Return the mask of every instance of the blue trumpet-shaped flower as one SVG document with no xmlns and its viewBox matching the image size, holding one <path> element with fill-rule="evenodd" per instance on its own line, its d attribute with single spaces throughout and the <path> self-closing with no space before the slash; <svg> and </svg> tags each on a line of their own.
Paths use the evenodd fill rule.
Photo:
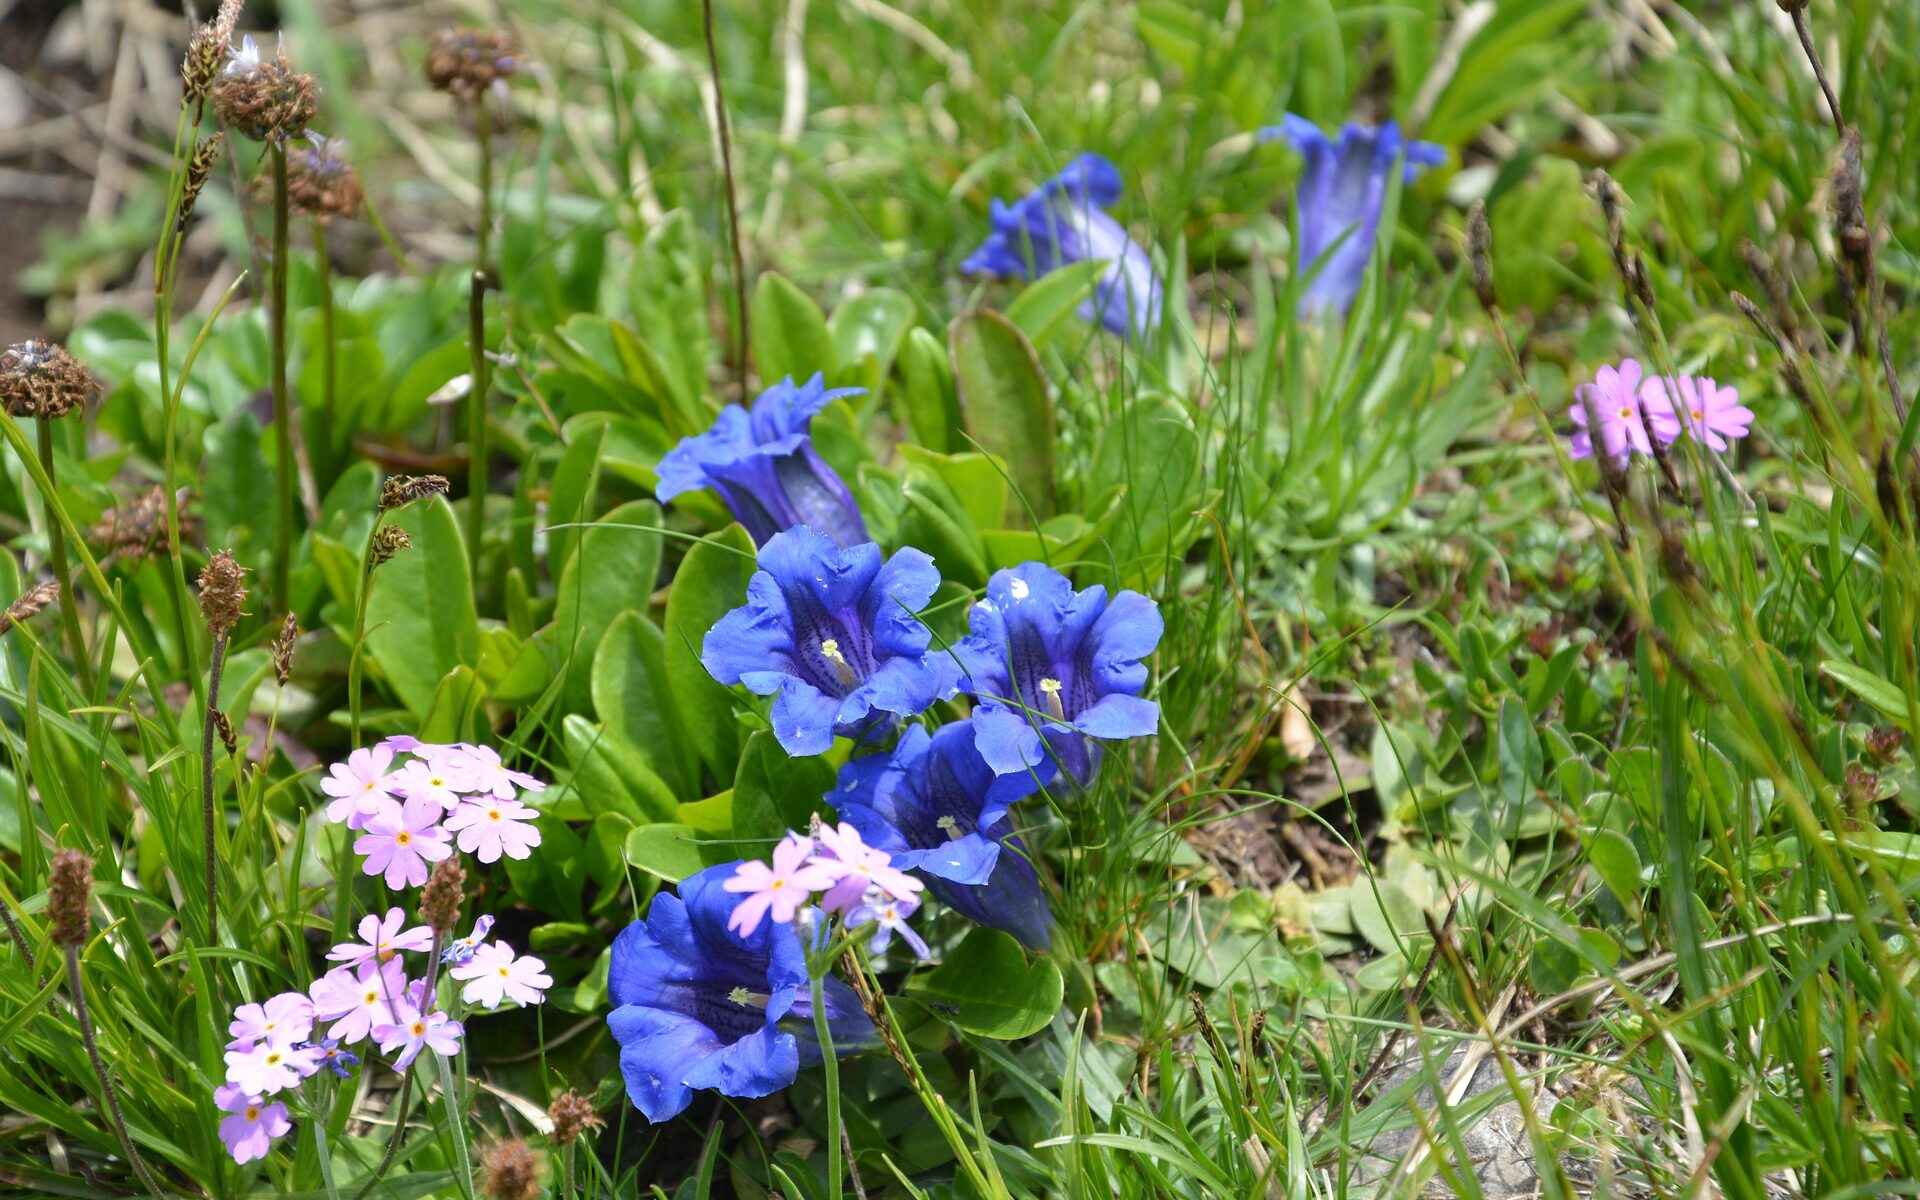
<svg viewBox="0 0 1920 1200">
<path fill-rule="evenodd" d="M 1011 206 L 993 199 L 991 209 L 992 234 L 961 264 L 962 272 L 1029 279 L 1077 262 L 1097 260 L 1109 263 L 1090 298 L 1080 306 L 1079 315 L 1119 334 L 1146 335 L 1159 325 L 1163 290 L 1147 254 L 1105 210 L 1118 201 L 1123 187 L 1117 167 L 1102 156 L 1086 152 L 1072 161 L 1056 176 Z"/>
<path fill-rule="evenodd" d="M 662 503 L 688 491 L 711 488 L 718 492 L 758 546 L 764 546 L 777 532 L 798 526 L 812 527 L 846 547 L 869 541 L 860 512 L 846 484 L 815 450 L 809 432 L 812 417 L 831 400 L 865 392 L 859 388 L 826 389 L 818 372 L 803 385 L 795 385 L 790 376 L 763 392 L 754 402 L 751 413 L 737 405 L 727 405 L 706 433 L 684 439 L 659 462 L 656 495 Z"/>
<path fill-rule="evenodd" d="M 1158 727 L 1158 706 L 1139 696 L 1149 676 L 1140 660 L 1153 652 L 1164 630 L 1155 602 L 1134 591 L 1122 591 L 1109 600 L 1105 587 L 1097 585 L 1076 593 L 1067 577 L 1040 563 L 1030 562 L 993 574 L 984 597 L 970 612 L 970 635 L 953 649 L 966 675 L 959 686 L 979 700 L 972 718 L 980 757 L 999 775 L 1044 770 L 1053 763 L 1084 782 L 1098 765 L 1099 746 L 1092 739 L 1120 739 L 1152 735 Z"/>
<path fill-rule="evenodd" d="M 656 895 L 645 919 L 631 924 L 616 939 L 611 954 L 607 984 L 614 1007 L 608 1018 L 629 1098 L 651 1123 L 668 1120 L 688 1107 L 693 1090 L 710 1089 L 743 1099 L 768 1095 L 792 1082 L 801 1066 L 818 1064 L 823 1057 L 811 1023 L 813 1014 L 805 955 L 792 925 L 766 922 L 745 938 L 729 930 L 727 921 L 740 899 L 720 886 L 739 864 L 710 867 L 681 882 L 678 895 Z M 867 1047 L 874 1033 L 852 990 L 836 979 L 824 980 L 830 1033 L 839 1054 Z"/>
<path fill-rule="evenodd" d="M 1396 121 L 1376 128 L 1347 122 L 1334 141 L 1311 122 L 1289 112 L 1280 126 L 1266 127 L 1258 133 L 1261 140 L 1285 139 L 1305 159 L 1305 172 L 1297 192 L 1300 219 L 1300 263 L 1303 270 L 1319 269 L 1300 301 L 1301 313 L 1349 309 L 1359 290 L 1373 249 L 1392 170 L 1400 163 L 1404 181 L 1411 182 L 1425 169 L 1447 161 L 1445 149 L 1433 143 L 1404 140 Z"/>
<path fill-rule="evenodd" d="M 940 581 L 931 559 L 921 551 L 905 548 L 883 563 L 880 548 L 870 543 L 845 549 L 808 527 L 778 533 L 761 548 L 746 605 L 723 616 L 704 637 L 702 663 L 722 684 L 742 684 L 755 694 L 776 696 L 771 713 L 775 736 L 790 755 L 816 755 L 828 749 L 835 735 L 861 737 L 889 714 L 914 715 L 931 706 L 942 690 L 942 672 L 928 653 L 930 634 L 915 614 L 928 603 Z"/>
<path fill-rule="evenodd" d="M 920 872 L 935 895 L 973 921 L 1009 932 L 1031 947 L 1044 949 L 1049 941 L 1050 913 L 1036 873 L 1012 827 L 1008 806 L 1035 791 L 1051 768 L 997 775 L 979 753 L 972 720 L 946 725 L 931 735 L 917 725 L 908 729 L 892 753 L 853 760 L 842 769 L 838 789 L 828 797 L 843 820 L 855 826 L 868 844 L 890 853 L 893 865 Z"/>
</svg>

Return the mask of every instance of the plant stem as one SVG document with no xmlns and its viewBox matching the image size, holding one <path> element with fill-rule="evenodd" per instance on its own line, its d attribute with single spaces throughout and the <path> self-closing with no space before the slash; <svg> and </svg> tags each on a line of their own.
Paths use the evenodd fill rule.
<svg viewBox="0 0 1920 1200">
<path fill-rule="evenodd" d="M 395 1116 L 393 1136 L 381 1161 L 352 1200 L 364 1200 L 374 1189 L 397 1157 L 405 1132 L 407 1104 L 410 1098 L 414 1064 L 410 1063 L 404 1070 L 394 1109 Z M 444 936 L 437 930 L 433 936 L 428 958 L 423 1000 L 432 1003 L 436 981 L 437 968 Z M 432 1053 L 424 1048 L 422 1053 Z"/>
<path fill-rule="evenodd" d="M 363 559 L 359 593 L 356 600 L 356 612 L 353 641 L 349 651 L 348 678 L 348 696 L 350 716 L 350 749 L 361 749 L 361 663 L 369 598 L 374 566 L 373 558 L 374 542 L 384 521 L 385 513 L 377 514 Z"/>
<path fill-rule="evenodd" d="M 201 743 L 204 840 L 207 904 L 207 945 L 219 945 L 218 923 L 216 826 L 217 810 L 214 786 L 213 742 L 221 679 L 228 640 L 227 634 L 221 631 L 213 640 Z"/>
<path fill-rule="evenodd" d="M 92 691 L 92 671 L 72 590 L 65 537 L 59 523 L 50 513 L 47 522 L 50 548 L 49 559 L 58 584 L 62 627 L 82 690 L 90 696 Z M 36 420 L 39 460 L 49 480 L 56 479 L 54 463 L 51 420 L 42 416 Z"/>
<path fill-rule="evenodd" d="M 740 232 L 728 116 L 715 39 L 712 0 L 703 0 L 704 33 L 709 65 L 714 89 L 715 118 L 722 159 L 723 185 L 726 201 L 740 337 L 737 365 L 737 379 L 742 395 L 746 394 L 750 337 L 748 287 Z"/>
<path fill-rule="evenodd" d="M 318 456 L 313 468 L 323 487 L 333 478 L 334 448 L 338 429 L 336 391 L 337 358 L 335 345 L 336 317 L 331 267 L 325 221 L 315 217 L 312 226 L 321 301 L 323 417 L 322 432 L 317 444 Z M 309 446 L 310 454 L 317 447 Z"/>
<path fill-rule="evenodd" d="M 488 483 L 486 401 L 489 381 L 485 345 L 485 315 L 486 273 L 483 267 L 472 274 L 469 306 L 470 388 L 467 401 L 469 466 L 466 535 L 471 580 L 477 595 L 481 572 L 481 545 L 485 516 L 484 512 Z"/>
<path fill-rule="evenodd" d="M 70 944 L 65 950 L 68 985 L 85 1048 L 108 1108 L 117 1137 L 132 1166 L 144 1185 L 158 1200 L 163 1194 L 162 1188 L 130 1138 L 116 1091 L 98 1050 L 84 995 L 80 961 L 80 946 Z"/>
<path fill-rule="evenodd" d="M 288 606 L 290 562 L 292 554 L 296 465 L 294 457 L 287 375 L 287 315 L 289 236 L 288 170 L 284 146 L 272 144 L 269 148 L 274 184 L 273 244 L 270 281 L 269 326 L 271 358 L 271 382 L 277 465 L 277 494 L 275 552 L 273 568 L 273 607 L 284 611 Z"/>
<path fill-rule="evenodd" d="M 479 194 L 476 237 L 476 269 L 483 277 L 490 274 L 489 254 L 492 222 L 492 181 L 491 116 L 484 93 L 475 103 L 475 122 L 479 159 Z"/>
<path fill-rule="evenodd" d="M 834 1052 L 824 993 L 825 965 L 811 972 L 811 998 L 816 1036 L 822 1050 L 827 1126 L 824 1139 L 827 1149 L 828 1185 L 827 1200 L 841 1200 L 841 1129 L 840 1094 L 837 1056 Z"/>
</svg>

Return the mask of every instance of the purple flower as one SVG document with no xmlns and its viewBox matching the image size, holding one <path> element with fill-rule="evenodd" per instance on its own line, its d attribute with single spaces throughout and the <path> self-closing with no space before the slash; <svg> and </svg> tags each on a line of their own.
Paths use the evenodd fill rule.
<svg viewBox="0 0 1920 1200">
<path fill-rule="evenodd" d="M 229 1154 L 240 1164 L 263 1158 L 267 1153 L 273 1140 L 289 1132 L 292 1126 L 283 1103 L 265 1103 L 264 1098 L 234 1084 L 225 1084 L 216 1088 L 214 1095 L 217 1107 L 228 1114 L 219 1124 L 219 1135 Z"/>
<path fill-rule="evenodd" d="M 906 922 L 920 908 L 917 900 L 899 899 L 876 887 L 871 889 L 860 904 L 851 909 L 847 916 L 848 928 L 858 929 L 872 923 L 874 931 L 869 941 L 869 949 L 877 955 L 887 949 L 893 936 L 897 933 L 918 958 L 925 959 L 931 954 L 927 942 Z"/>
<path fill-rule="evenodd" d="M 406 995 L 408 986 L 403 963 L 395 957 L 378 962 L 370 959 L 361 962 L 356 969 L 348 967 L 335 968 L 314 982 L 309 989 L 317 1018 L 331 1022 L 327 1031 L 329 1038 L 348 1044 L 357 1043 L 368 1036 L 373 1027 L 390 1024 L 394 1021 L 394 1005 Z"/>
<path fill-rule="evenodd" d="M 722 887 L 740 865 L 733 862 L 708 868 L 681 882 L 678 895 L 656 895 L 644 920 L 632 923 L 614 942 L 607 985 L 614 1007 L 607 1024 L 620 1047 L 620 1065 L 630 1099 L 650 1122 L 663 1122 L 685 1110 L 695 1089 L 710 1089 L 738 1098 L 763 1097 L 793 1082 L 802 1063 L 819 1063 L 823 1058 L 813 1030 L 809 980 L 804 952 L 792 925 L 764 921 L 748 936 L 728 928 L 740 898 Z M 836 1052 L 847 1053 L 872 1043 L 873 1031 L 850 988 L 834 978 L 823 980 L 828 1018 Z"/>
<path fill-rule="evenodd" d="M 354 842 L 354 852 L 367 857 L 362 869 L 369 876 L 384 874 L 387 886 L 392 889 L 425 884 L 428 876 L 427 862 L 440 862 L 454 852 L 439 822 L 444 810 L 435 802 L 423 799 L 408 799 L 403 806 L 382 813 L 367 821 L 364 834 Z"/>
<path fill-rule="evenodd" d="M 457 845 L 461 851 L 475 854 L 481 863 L 497 862 L 503 854 L 515 860 L 524 860 L 531 856 L 531 848 L 540 844 L 542 835 L 532 822 L 538 815 L 537 811 L 515 800 L 502 800 L 488 793 L 465 801 L 444 821 L 445 830 L 458 833 Z"/>
<path fill-rule="evenodd" d="M 814 448 L 809 432 L 812 417 L 833 399 L 865 393 L 863 388 L 825 389 L 819 373 L 797 387 L 790 376 L 764 391 L 754 402 L 751 413 L 737 405 L 726 406 L 706 433 L 684 439 L 659 462 L 656 496 L 663 503 L 686 492 L 708 487 L 718 492 L 758 546 L 764 547 L 780 531 L 802 526 L 817 530 L 845 548 L 869 541 L 862 516 L 847 486 Z"/>
<path fill-rule="evenodd" d="M 346 763 L 335 763 L 330 768 L 330 776 L 321 782 L 322 791 L 333 798 L 326 811 L 327 820 L 334 823 L 346 822 L 350 828 L 362 828 L 367 821 L 387 807 L 395 791 L 396 778 L 390 770 L 394 752 L 383 744 L 369 749 L 353 750 Z"/>
<path fill-rule="evenodd" d="M 314 1005 L 304 993 L 286 992 L 271 997 L 263 1004 L 255 1003 L 243 1004 L 236 1009 L 229 1030 L 232 1039 L 226 1049 L 246 1050 L 256 1042 L 267 1042 L 287 1046 L 300 1042 L 310 1033 L 315 1016 Z"/>
<path fill-rule="evenodd" d="M 319 1067 L 318 1056 L 313 1050 L 270 1041 L 261 1041 L 244 1048 L 227 1050 L 223 1056 L 227 1065 L 227 1082 L 240 1086 L 250 1095 L 269 1095 L 288 1088 L 296 1087 L 301 1079 L 314 1073 Z"/>
<path fill-rule="evenodd" d="M 1117 167 L 1103 156 L 1083 152 L 1054 177 L 1011 206 L 995 198 L 991 205 L 992 234 L 960 265 L 963 273 L 1030 279 L 1081 261 L 1103 261 L 1108 264 L 1091 297 L 1080 306 L 1079 315 L 1118 334 L 1145 336 L 1159 326 L 1163 290 L 1146 251 L 1130 238 L 1123 227 L 1103 210 L 1118 202 L 1123 186 Z"/>
<path fill-rule="evenodd" d="M 301 1048 L 314 1050 L 321 1066 L 343 1079 L 352 1077 L 350 1068 L 359 1064 L 358 1054 L 340 1048 L 340 1039 L 331 1036 L 302 1044 Z"/>
<path fill-rule="evenodd" d="M 1601 449 L 1615 464 L 1624 464 L 1633 451 L 1649 457 L 1653 452 L 1641 411 L 1647 398 L 1655 405 L 1666 405 L 1664 392 L 1656 389 L 1650 393 L 1642 387 L 1642 368 L 1636 360 L 1624 359 L 1618 367 L 1600 366 L 1592 383 L 1577 385 L 1569 418 L 1578 429 L 1571 437 L 1570 457 L 1577 460 L 1594 456 L 1593 421 L 1598 421 Z M 1660 408 L 1648 405 L 1648 415 L 1659 428 Z"/>
<path fill-rule="evenodd" d="M 1037 875 L 1019 838 L 1013 834 L 1008 805 L 1038 790 L 1036 774 L 1025 770 L 997 776 L 978 751 L 973 720 L 946 725 L 931 735 L 917 725 L 906 730 L 892 753 L 855 759 L 841 769 L 838 789 L 827 798 L 845 821 L 858 829 L 870 844 L 891 853 L 894 865 L 919 872 L 935 895 L 969 919 L 1010 933 L 1029 946 L 1045 950 L 1050 940 L 1051 915 Z M 1042 778 L 1051 771 L 1048 765 L 1038 771 Z"/>
<path fill-rule="evenodd" d="M 1690 433 L 1714 451 L 1727 451 L 1730 439 L 1745 438 L 1755 417 L 1752 410 L 1741 404 L 1736 389 L 1719 385 L 1710 377 L 1688 376 L 1671 381 L 1664 377 L 1648 378 L 1639 389 L 1640 400 L 1652 417 L 1656 436 L 1664 443 L 1672 442 L 1684 433 Z"/>
<path fill-rule="evenodd" d="M 844 549 L 811 528 L 796 528 L 777 534 L 761 548 L 745 605 L 723 616 L 704 637 L 702 663 L 721 684 L 741 684 L 757 695 L 776 697 L 770 714 L 776 738 L 791 756 L 826 752 L 836 734 L 858 738 L 889 714 L 914 715 L 933 705 L 942 688 L 942 674 L 928 653 L 931 635 L 915 614 L 929 602 L 940 580 L 929 556 L 915 549 L 902 549 L 883 563 L 880 549 L 871 543 Z"/>
<path fill-rule="evenodd" d="M 808 902 L 812 893 L 830 888 L 839 877 L 821 866 L 809 863 L 808 858 L 814 849 L 812 839 L 790 832 L 775 848 L 771 856 L 771 864 L 757 860 L 744 860 L 733 875 L 722 882 L 722 890 L 743 896 L 729 919 L 729 928 L 743 936 L 751 935 L 768 916 L 777 923 L 790 923 L 800 908 Z"/>
<path fill-rule="evenodd" d="M 1266 127 L 1259 131 L 1261 141 L 1284 139 L 1305 159 L 1305 172 L 1297 191 L 1300 220 L 1299 262 L 1304 271 L 1318 270 L 1298 304 L 1303 315 L 1331 309 L 1344 313 L 1357 297 L 1375 241 L 1392 170 L 1400 163 L 1403 181 L 1412 182 L 1424 169 L 1447 161 L 1445 149 L 1423 141 L 1406 142 L 1394 120 L 1375 128 L 1348 122 L 1333 142 L 1314 124 L 1289 112 L 1280 126 Z"/>
<path fill-rule="evenodd" d="M 1098 739 L 1113 740 L 1154 735 L 1158 726 L 1158 705 L 1140 697 L 1149 673 L 1140 660 L 1154 652 L 1164 627 L 1155 603 L 1140 593 L 1122 590 L 1109 601 L 1106 589 L 1098 585 L 1076 592 L 1066 577 L 1043 564 L 1031 562 L 995 572 L 970 615 L 971 634 L 953 649 L 966 674 L 960 688 L 978 698 L 972 721 L 980 755 L 995 773 L 1047 772 L 1055 762 L 1069 775 L 1085 782 L 1098 764 Z"/>
<path fill-rule="evenodd" d="M 453 940 L 442 951 L 441 960 L 444 964 L 457 965 L 470 960 L 484 941 L 495 920 L 489 915 L 483 915 L 476 918 L 472 931 L 467 937 Z"/>
<path fill-rule="evenodd" d="M 460 996 L 464 1003 L 479 1005 L 490 1010 L 498 1007 L 504 999 L 522 1005 L 540 1004 L 554 980 L 546 974 L 544 960 L 530 955 L 518 956 L 506 943 L 495 941 L 482 947 L 466 962 L 451 969 L 452 978 L 465 982 Z"/>
<path fill-rule="evenodd" d="M 375 1027 L 372 1032 L 383 1053 L 400 1052 L 391 1065 L 396 1071 L 402 1070 L 411 1064 L 423 1050 L 430 1049 L 443 1057 L 449 1057 L 458 1052 L 460 1041 L 464 1031 L 461 1023 L 438 1011 L 423 1014 L 410 1004 L 404 1012 L 397 1012 L 393 1023 Z"/>
<path fill-rule="evenodd" d="M 371 960 L 387 961 L 400 951 L 423 951 L 431 947 L 432 932 L 428 926 L 421 925 L 403 929 L 406 914 L 399 906 L 392 906 L 382 918 L 369 914 L 362 917 L 357 927 L 361 942 L 336 944 L 327 954 L 328 959 L 352 967 Z"/>
</svg>

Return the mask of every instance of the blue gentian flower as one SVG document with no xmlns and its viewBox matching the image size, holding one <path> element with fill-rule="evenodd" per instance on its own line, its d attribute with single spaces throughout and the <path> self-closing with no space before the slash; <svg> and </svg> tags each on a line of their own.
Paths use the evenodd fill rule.
<svg viewBox="0 0 1920 1200">
<path fill-rule="evenodd" d="M 991 207 L 992 234 L 960 265 L 963 272 L 1029 279 L 1077 262 L 1099 259 L 1110 264 L 1091 296 L 1079 309 L 1079 315 L 1116 333 L 1146 336 L 1159 324 L 1163 291 L 1147 252 L 1129 237 L 1123 227 L 1103 210 L 1119 201 L 1123 186 L 1116 166 L 1101 155 L 1085 152 L 1057 175 L 1011 206 L 994 198 Z"/>
<path fill-rule="evenodd" d="M 861 388 L 826 389 L 818 372 L 803 385 L 795 385 L 790 376 L 766 390 L 754 401 L 751 413 L 738 405 L 727 405 L 706 433 L 684 439 L 658 464 L 656 496 L 663 503 L 687 491 L 710 487 L 719 493 L 758 546 L 763 546 L 780 531 L 802 525 L 819 530 L 842 546 L 856 546 L 869 540 L 861 514 L 847 486 L 815 450 L 809 433 L 811 418 L 831 400 L 865 393 Z"/>
<path fill-rule="evenodd" d="M 357 1054 L 349 1050 L 342 1049 L 338 1038 L 327 1037 L 296 1043 L 294 1049 L 311 1049 L 319 1052 L 317 1058 L 320 1065 L 342 1079 L 351 1078 L 351 1068 L 360 1062 Z"/>
<path fill-rule="evenodd" d="M 1050 941 L 1050 913 L 1036 873 L 1019 839 L 1013 834 L 1008 806 L 1035 791 L 1051 767 L 997 775 L 977 750 L 975 725 L 971 719 L 941 727 L 931 735 L 917 725 L 907 729 L 892 753 L 851 760 L 841 771 L 838 789 L 828 797 L 842 819 L 856 827 L 868 844 L 891 854 L 893 865 L 920 872 L 935 895 L 973 921 L 1009 932 L 1031 947 L 1045 949 Z"/>
<path fill-rule="evenodd" d="M 970 635 L 953 648 L 966 675 L 959 687 L 978 699 L 973 718 L 979 755 L 999 775 L 1044 770 L 1054 762 L 1076 779 L 1087 780 L 1098 766 L 1099 746 L 1090 739 L 1119 739 L 1154 735 L 1158 722 L 1158 705 L 1139 696 L 1149 676 L 1140 660 L 1153 652 L 1164 630 L 1155 602 L 1134 591 L 1122 591 L 1109 600 L 1105 587 L 1097 585 L 1076 593 L 1064 575 L 1038 562 L 994 572 L 984 597 L 970 612 Z"/>
<path fill-rule="evenodd" d="M 1326 310 L 1347 311 L 1358 293 L 1375 241 L 1391 172 L 1399 161 L 1405 182 L 1412 182 L 1425 168 L 1446 162 L 1447 152 L 1439 145 L 1422 141 L 1406 142 L 1394 120 L 1376 128 L 1348 122 L 1333 142 L 1313 123 L 1289 112 L 1281 125 L 1261 129 L 1260 140 L 1284 139 L 1305 158 L 1305 172 L 1298 189 L 1300 262 L 1303 271 L 1320 267 L 1299 304 L 1302 315 Z"/>
<path fill-rule="evenodd" d="M 633 922 L 614 940 L 607 983 L 614 1008 L 608 1018 L 629 1098 L 650 1122 L 664 1122 L 687 1108 L 694 1089 L 712 1089 L 736 1098 L 763 1097 L 793 1082 L 801 1065 L 816 1065 L 824 1059 L 814 1033 L 806 956 L 791 925 L 765 921 L 747 938 L 728 930 L 728 921 L 740 898 L 720 886 L 739 866 L 736 862 L 708 868 L 682 881 L 677 894 L 656 895 L 644 920 Z M 873 1041 L 873 1030 L 850 987 L 831 977 L 824 981 L 829 1026 L 838 1054 L 864 1048 Z"/>
<path fill-rule="evenodd" d="M 926 710 L 943 691 L 943 673 L 928 652 L 930 633 L 914 615 L 928 603 L 940 581 L 929 555 L 907 547 L 883 563 L 880 548 L 870 543 L 842 550 L 828 537 L 804 526 L 777 534 L 761 548 L 745 605 L 723 616 L 705 636 L 701 662 L 722 684 L 742 684 L 757 695 L 775 695 L 771 716 L 776 738 L 791 756 L 826 752 L 836 734 L 859 738 L 880 724 L 885 714 L 912 715 Z"/>
</svg>

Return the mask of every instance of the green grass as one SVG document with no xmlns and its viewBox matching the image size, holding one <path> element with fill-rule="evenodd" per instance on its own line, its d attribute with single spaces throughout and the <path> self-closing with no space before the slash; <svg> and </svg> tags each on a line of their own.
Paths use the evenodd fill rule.
<svg viewBox="0 0 1920 1200">
<path fill-rule="evenodd" d="M 569 1085 L 597 1099 L 609 1128 L 545 1170 L 590 1195 L 830 1196 L 831 1123 L 820 1070 L 769 1102 L 712 1101 L 655 1130 L 625 1103 L 604 1022 L 606 946 L 663 884 L 646 826 L 687 825 L 723 845 L 671 850 L 729 858 L 803 819 L 832 775 L 771 748 L 764 708 L 705 680 L 693 649 L 745 584 L 747 541 L 710 497 L 652 504 L 657 459 L 725 403 L 790 370 L 871 389 L 815 421 L 819 449 L 856 488 L 879 541 L 933 552 L 948 582 L 925 619 L 950 640 L 990 569 L 1042 552 L 1079 581 L 1147 590 L 1168 622 L 1153 672 L 1163 734 L 1110 756 L 1095 786 L 1021 808 L 1056 913 L 1063 1005 L 1030 1037 L 999 1039 L 915 996 L 935 968 L 888 961 L 880 974 L 922 1078 L 877 1053 L 840 1064 L 838 1109 L 866 1195 L 1258 1196 L 1479 1195 L 1474 1127 L 1497 1118 L 1532 1150 L 1542 1195 L 1907 1195 L 1920 1172 L 1916 1101 L 1920 546 L 1912 448 L 1873 346 L 1882 322 L 1909 403 L 1916 386 L 1920 9 L 1859 1 L 1810 9 L 1815 44 L 1863 143 L 1864 199 L 1887 301 L 1852 329 L 1829 207 L 1836 136 L 1792 28 L 1770 3 L 1688 12 L 1529 0 L 1465 10 L 1427 0 L 1397 4 L 722 4 L 717 27 L 749 276 L 753 381 L 738 376 L 738 319 L 696 6 L 535 0 L 512 11 L 532 63 L 496 147 L 490 488 L 473 557 L 466 490 L 389 515 L 414 547 L 366 573 L 382 475 L 428 469 L 464 478 L 467 409 L 430 400 L 469 368 L 469 260 L 435 250 L 472 231 L 473 139 L 453 108 L 365 83 L 375 57 L 304 2 L 283 8 L 298 64 L 321 75 L 323 128 L 348 134 L 376 205 L 424 270 L 394 268 L 363 221 L 334 227 L 342 265 L 324 282 L 297 229 L 290 263 L 293 406 L 318 467 L 288 580 L 302 635 L 287 687 L 271 673 L 274 441 L 250 403 L 271 375 L 262 281 L 249 277 L 218 317 L 101 314 L 65 339 L 109 386 L 89 420 L 56 425 L 53 488 L 18 425 L 0 488 L 0 598 L 42 574 L 50 523 L 68 526 L 92 671 L 77 669 L 50 614 L 0 639 L 0 896 L 36 957 L 0 943 L 0 1189 L 29 1196 L 138 1191 L 102 1105 L 42 917 L 50 853 L 80 847 L 100 861 L 85 975 L 100 1048 L 143 1156 L 182 1194 L 353 1196 L 392 1136 L 393 1075 L 305 1093 L 296 1136 L 262 1168 L 224 1160 L 212 1100 L 230 1007 L 313 979 L 322 948 L 385 896 L 375 880 L 336 881 L 342 831 L 316 821 L 314 774 L 364 733 L 489 740 L 549 780 L 539 858 L 474 871 L 476 901 L 559 980 L 543 1009 L 478 1019 L 446 1093 L 424 1072 L 383 1196 L 480 1194 L 461 1162 L 507 1135 L 549 1152 L 534 1115 Z M 1166 331 L 1142 349 L 1064 317 L 1084 278 L 1026 286 L 959 279 L 992 197 L 1014 197 L 1081 149 L 1109 154 L 1128 180 L 1119 212 L 1169 280 Z M 1323 122 L 1400 115 L 1453 160 L 1395 195 L 1366 291 L 1347 321 L 1296 318 L 1295 155 L 1246 136 L 1289 109 Z M 1632 471 L 1616 512 L 1594 467 L 1563 456 L 1571 388 L 1621 356 L 1733 383 L 1760 419 L 1721 469 L 1690 447 Z M 255 573 L 219 698 L 258 770 L 215 748 L 222 930 L 206 928 L 199 745 L 208 647 L 186 581 L 227 546 Z M 114 556 L 88 528 L 131 490 L 160 480 L 194 488 L 179 558 Z M 992 419 L 957 425 L 949 324 L 976 307 L 1008 311 L 1036 353 L 987 364 Z M 41 281 L 155 250 L 156 221 L 103 225 L 50 252 Z M 1652 307 L 1623 289 L 1591 180 L 1602 167 L 1626 196 L 1621 249 L 1645 260 Z M 198 218 L 243 266 L 267 215 L 220 193 L 222 168 Z M 1466 210 L 1487 205 L 1495 315 L 1476 302 Z M 1025 513 L 1039 482 L 1066 515 L 1038 539 Z M 924 924 L 942 957 L 967 934 L 951 913 Z M 127 204 L 152 216 L 174 195 L 163 175 Z M 1045 419 L 1055 438 L 1005 440 L 1006 422 Z M 1739 313 L 1739 292 L 1785 332 L 1781 345 Z M 338 362 L 331 428 L 319 360 Z M 1492 1090 L 1457 1093 L 1465 1061 Z M 427 28 L 396 48 L 417 65 Z"/>
</svg>

